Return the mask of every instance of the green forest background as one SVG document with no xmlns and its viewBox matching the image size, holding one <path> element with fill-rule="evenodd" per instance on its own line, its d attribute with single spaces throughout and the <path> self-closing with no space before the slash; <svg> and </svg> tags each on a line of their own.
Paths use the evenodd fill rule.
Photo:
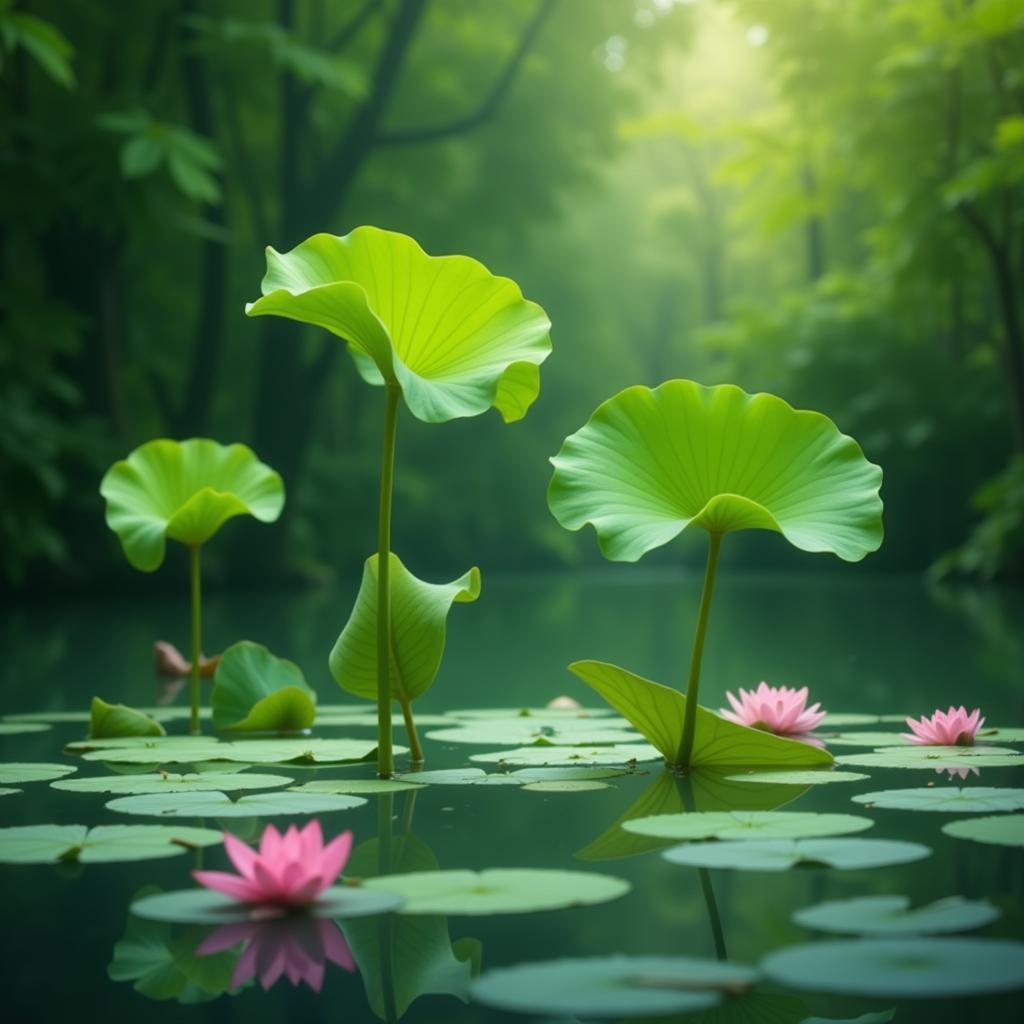
<svg viewBox="0 0 1024 1024">
<path fill-rule="evenodd" d="M 831 416 L 884 468 L 887 539 L 874 568 L 1020 578 L 1024 560 L 1024 0 L 146 0 L 0 0 L 0 587 L 10 590 L 120 586 L 133 577 L 104 523 L 97 483 L 109 463 L 156 435 L 244 441 L 284 475 L 289 497 L 282 522 L 272 529 L 235 524 L 209 557 L 212 578 L 280 582 L 356 573 L 374 545 L 381 422 L 378 395 L 361 382 L 338 340 L 278 318 L 246 319 L 242 306 L 258 295 L 266 244 L 284 251 L 318 230 L 341 234 L 365 222 L 411 234 L 431 253 L 469 253 L 516 282 L 551 315 L 554 353 L 542 369 L 542 394 L 525 420 L 507 428 L 496 414 L 429 428 L 404 413 L 399 428 L 394 542 L 421 570 L 554 568 L 599 562 L 593 538 L 564 533 L 546 511 L 547 459 L 600 401 L 628 385 L 681 377 L 770 391 Z M 757 566 L 790 565 L 785 545 L 746 535 L 733 556 Z"/>
</svg>

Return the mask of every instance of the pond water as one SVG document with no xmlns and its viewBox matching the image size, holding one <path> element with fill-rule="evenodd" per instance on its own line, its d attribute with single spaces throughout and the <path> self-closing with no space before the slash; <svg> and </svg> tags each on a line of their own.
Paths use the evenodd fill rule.
<svg viewBox="0 0 1024 1024">
<path fill-rule="evenodd" d="M 369 799 L 361 808 L 318 814 L 327 835 L 354 829 L 360 873 L 373 874 L 385 859 L 394 870 L 536 868 L 599 872 L 627 880 L 632 891 L 600 905 L 542 912 L 478 916 L 366 918 L 343 926 L 359 971 L 326 962 L 320 994 L 281 978 L 266 993 L 255 984 L 224 994 L 237 952 L 199 958 L 194 951 L 212 929 L 130 920 L 128 906 L 142 888 L 189 889 L 194 858 L 224 867 L 219 848 L 160 859 L 103 864 L 0 865 L 5 1020 L 17 1024 L 75 1018 L 93 1021 L 356 1022 L 376 1020 L 370 1001 L 410 1022 L 571 1021 L 561 1010 L 529 1017 L 466 1001 L 471 974 L 527 961 L 617 955 L 717 957 L 755 966 L 779 948 L 827 938 L 792 921 L 793 912 L 826 901 L 885 894 L 906 895 L 916 907 L 950 895 L 993 902 L 1002 916 L 960 940 L 1023 937 L 1024 849 L 951 838 L 941 826 L 972 815 L 870 808 L 850 800 L 859 793 L 915 787 L 1019 787 L 1020 767 L 987 767 L 963 780 L 929 770 L 848 767 L 871 778 L 811 787 L 742 784 L 726 795 L 676 782 L 652 762 L 574 793 L 512 787 L 435 785 Z M 721 574 L 706 654 L 701 703 L 717 709 L 727 688 L 768 683 L 810 686 L 814 698 L 839 713 L 925 713 L 952 703 L 981 706 L 990 726 L 1024 726 L 1024 601 L 1020 592 L 929 590 L 916 578 L 877 578 L 853 568 L 836 575 Z M 422 715 L 467 708 L 541 706 L 564 692 L 596 708 L 601 702 L 563 668 L 579 657 L 612 661 L 653 679 L 679 686 L 684 675 L 700 580 L 690 573 L 618 570 L 593 575 L 488 577 L 480 603 L 453 609 L 445 662 L 434 688 L 416 705 Z M 165 637 L 185 647 L 185 600 L 121 600 L 6 610 L 2 622 L 4 712 L 84 710 L 93 694 L 136 705 L 161 701 L 151 667 L 151 643 Z M 720 808 L 732 806 L 867 815 L 875 824 L 864 836 L 925 844 L 932 855 L 912 863 L 856 871 L 810 867 L 778 872 L 700 869 L 664 859 L 659 850 L 676 845 L 625 832 L 617 824 L 638 802 L 646 811 Z M 799 989 L 769 981 L 711 1011 L 660 1019 L 781 1024 L 815 1018 L 914 1021 L 1018 1021 L 1021 993 L 908 999 L 863 994 L 868 973 L 851 958 L 844 993 L 814 992 L 829 971 L 814 963 L 799 973 Z M 324 705 L 351 702 L 330 680 L 325 659 L 352 602 L 351 588 L 294 594 L 210 594 L 204 605 L 209 648 L 248 637 L 301 664 Z M 0 825 L 143 822 L 105 808 L 111 796 L 62 792 L 43 781 L 14 786 L 23 792 L 0 797 Z M 86 728 L 68 721 L 41 732 L 0 736 L 0 762 L 65 762 L 92 776 L 106 769 L 59 753 Z M 313 961 L 325 959 L 321 933 L 275 927 L 262 938 L 268 958 L 291 943 Z M 459 768 L 490 747 L 427 741 L 428 768 Z M 256 768 L 306 781 L 373 776 L 369 766 L 302 768 Z M 372 738 L 372 728 L 329 726 L 314 731 L 326 737 Z M 251 839 L 266 819 L 234 818 L 227 827 Z M 870 751 L 865 747 L 835 746 L 836 755 Z M 889 722 L 863 728 L 898 733 Z"/>
</svg>

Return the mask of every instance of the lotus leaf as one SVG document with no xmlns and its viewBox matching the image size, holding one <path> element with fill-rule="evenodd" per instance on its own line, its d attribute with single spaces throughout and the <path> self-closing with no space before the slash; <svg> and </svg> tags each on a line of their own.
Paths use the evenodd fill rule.
<svg viewBox="0 0 1024 1024">
<path fill-rule="evenodd" d="M 71 765 L 43 763 L 9 763 L 0 763 L 0 784 L 22 783 L 57 779 L 74 773 L 78 769 Z"/>
<path fill-rule="evenodd" d="M 942 831 L 947 835 L 980 843 L 1018 847 L 1024 847 L 1024 814 L 1011 814 L 967 819 L 950 822 L 944 825 Z"/>
<path fill-rule="evenodd" d="M 1024 810 L 1024 788 L 1002 788 L 974 786 L 969 788 L 951 787 L 932 787 L 890 790 L 859 794 L 851 798 L 856 802 L 878 808 L 949 813 L 1005 811 Z"/>
<path fill-rule="evenodd" d="M 471 755 L 469 759 L 474 762 L 501 764 L 512 766 L 606 765 L 630 766 L 639 762 L 656 760 L 659 754 L 654 748 L 645 744 L 616 744 L 604 746 L 552 746 L 538 745 Z"/>
<path fill-rule="evenodd" d="M 0 828 L 0 863 L 54 863 L 59 861 L 76 860 L 83 863 L 125 861 L 165 857 L 221 842 L 222 833 L 208 829 L 179 826 L 131 825 L 100 826 L 90 829 L 82 825 L 35 825 Z"/>
<path fill-rule="evenodd" d="M 906 935 L 960 932 L 982 927 L 1000 918 L 1000 911 L 989 902 L 968 900 L 958 896 L 944 898 L 926 906 L 911 909 L 909 897 L 881 895 L 830 901 L 797 911 L 793 916 L 794 922 L 811 930 L 850 935 Z"/>
<path fill-rule="evenodd" d="M 294 781 L 287 776 L 239 771 L 235 772 L 213 772 L 194 774 L 148 773 L 79 778 L 51 783 L 52 788 L 72 792 L 86 792 L 110 794 L 143 794 L 180 793 L 196 791 L 226 791 L 256 789 L 267 789 L 288 785 Z"/>
<path fill-rule="evenodd" d="M 166 734 L 162 725 L 142 712 L 122 704 L 112 705 L 95 696 L 91 700 L 89 737 L 102 738 L 133 736 L 162 736 Z"/>
<path fill-rule="evenodd" d="M 879 867 L 916 861 L 930 855 L 931 849 L 920 844 L 893 840 L 844 838 L 840 839 L 766 840 L 715 841 L 691 843 L 665 850 L 663 857 L 677 864 L 709 868 L 726 868 L 757 871 L 782 871 L 799 866 L 827 867 L 852 870 Z"/>
<path fill-rule="evenodd" d="M 364 805 L 367 801 L 361 797 L 311 793 L 297 793 L 290 791 L 261 793 L 243 796 L 234 801 L 223 792 L 215 791 L 146 794 L 121 797 L 107 803 L 107 808 L 121 813 L 162 817 L 209 817 L 214 818 L 303 815 L 346 810 Z"/>
<path fill-rule="evenodd" d="M 223 652 L 215 673 L 211 702 L 214 723 L 218 729 L 230 731 L 300 731 L 312 727 L 316 714 L 316 695 L 308 686 L 300 668 L 292 662 L 275 657 L 265 646 L 247 641 L 239 641 Z"/>
<path fill-rule="evenodd" d="M 692 812 L 639 817 L 623 823 L 622 827 L 627 831 L 650 836 L 677 840 L 718 839 L 723 840 L 821 837 L 859 832 L 871 827 L 873 823 L 870 819 L 852 815 L 803 812 L 753 811 L 736 811 L 732 812 Z"/>
<path fill-rule="evenodd" d="M 39 722 L 14 722 L 6 721 L 0 723 L 0 736 L 36 733 L 47 731 L 52 727 L 47 723 Z"/>
</svg>

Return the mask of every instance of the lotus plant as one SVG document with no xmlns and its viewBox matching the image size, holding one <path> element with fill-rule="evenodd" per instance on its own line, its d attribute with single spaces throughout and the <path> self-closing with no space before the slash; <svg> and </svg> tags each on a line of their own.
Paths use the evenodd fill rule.
<svg viewBox="0 0 1024 1024">
<path fill-rule="evenodd" d="M 965 706 L 956 707 L 950 706 L 946 712 L 938 709 L 929 717 L 922 715 L 919 721 L 909 717 L 905 720 L 912 733 L 901 734 L 903 738 L 912 743 L 924 745 L 970 746 L 974 744 L 976 735 L 984 723 L 985 719 L 977 708 L 968 713 Z"/>
<path fill-rule="evenodd" d="M 725 694 L 733 710 L 721 709 L 719 713 L 724 717 L 738 724 L 785 736 L 802 737 L 812 732 L 825 718 L 827 712 L 819 710 L 820 702 L 807 707 L 808 688 L 773 687 L 762 681 L 756 689 L 748 691 L 740 687 L 738 699 L 731 691 Z"/>
<path fill-rule="evenodd" d="M 398 701 L 405 719 L 414 763 L 424 760 L 411 711 L 412 700 L 430 686 L 438 669 L 444 641 L 444 617 L 438 620 L 436 609 L 477 597 L 480 577 L 475 569 L 449 585 L 423 584 L 391 552 L 392 499 L 398 411 L 401 403 L 421 422 L 440 423 L 497 409 L 507 423 L 522 418 L 539 392 L 539 367 L 550 352 L 549 321 L 541 307 L 525 300 L 515 282 L 492 274 L 481 263 L 462 255 L 431 257 L 406 235 L 364 225 L 341 237 L 318 233 L 284 254 L 269 248 L 261 298 L 247 306 L 247 315 L 276 315 L 326 329 L 345 343 L 363 381 L 384 388 L 384 400 L 377 554 L 367 560 L 356 606 L 330 657 L 332 674 L 343 689 L 376 699 L 378 719 L 378 774 L 385 778 L 394 772 L 391 704 Z M 373 692 L 366 693 L 367 668 L 372 670 Z M 404 616 L 393 606 L 403 603 Z"/>
<path fill-rule="evenodd" d="M 258 460 L 249 448 L 240 444 L 224 446 L 210 439 L 171 440 L 158 438 L 135 449 L 126 459 L 116 462 L 103 477 L 99 490 L 106 503 L 106 523 L 115 533 L 130 564 L 143 572 L 154 572 L 164 561 L 167 538 L 183 543 L 189 550 L 191 613 L 191 658 L 188 664 L 191 702 L 190 732 L 199 733 L 200 675 L 203 670 L 200 561 L 200 550 L 228 519 L 245 514 L 265 523 L 276 521 L 284 505 L 284 488 L 279 474 Z"/>
</svg>

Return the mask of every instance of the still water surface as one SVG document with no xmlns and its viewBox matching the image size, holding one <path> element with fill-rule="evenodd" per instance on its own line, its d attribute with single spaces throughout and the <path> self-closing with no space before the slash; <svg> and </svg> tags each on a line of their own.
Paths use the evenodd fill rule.
<svg viewBox="0 0 1024 1024">
<path fill-rule="evenodd" d="M 412 1000 L 402 1020 L 460 1024 L 539 1019 L 491 1011 L 437 992 L 462 993 L 475 960 L 487 968 L 547 958 L 622 953 L 716 956 L 706 892 L 695 869 L 672 865 L 653 852 L 625 858 L 588 859 L 620 853 L 612 826 L 659 777 L 656 764 L 638 774 L 609 780 L 610 788 L 570 794 L 530 792 L 510 787 L 438 787 L 372 799 L 359 809 L 320 816 L 327 836 L 352 827 L 358 843 L 373 840 L 387 819 L 410 868 L 530 867 L 604 871 L 632 882 L 630 895 L 602 906 L 537 914 L 400 920 L 395 971 L 398 1004 Z M 838 575 L 722 574 L 706 653 L 702 703 L 718 708 L 727 688 L 768 683 L 810 686 L 814 698 L 834 712 L 925 713 L 954 702 L 981 706 L 991 725 L 1024 726 L 1024 600 L 1020 592 L 929 590 L 917 578 L 877 578 L 850 568 Z M 15 1024 L 73 1019 L 108 1022 L 359 1022 L 375 1020 L 360 975 L 327 963 L 320 995 L 281 979 L 265 994 L 256 985 L 190 1006 L 140 993 L 130 978 L 164 959 L 171 979 L 196 968 L 192 953 L 203 930 L 131 925 L 125 950 L 140 961 L 107 971 L 126 935 L 130 900 L 142 887 L 189 888 L 191 857 L 160 860 L 96 866 L 0 866 L 0 910 L 4 952 L 0 966 L 5 1021 Z M 663 682 L 681 684 L 700 584 L 692 574 L 618 569 L 587 576 L 490 577 L 480 603 L 453 609 L 446 660 L 434 689 L 416 705 L 424 713 L 456 708 L 540 705 L 563 693 L 598 704 L 563 666 L 578 658 L 606 659 Z M 731 960 L 755 964 L 771 950 L 810 938 L 789 919 L 794 910 L 825 900 L 873 894 L 906 894 L 916 904 L 955 894 L 992 900 L 1004 914 L 980 935 L 1021 938 L 1024 931 L 1024 854 L 1017 849 L 954 841 L 939 830 L 952 816 L 877 810 L 871 836 L 925 842 L 935 853 L 919 863 L 868 871 L 710 872 L 723 941 Z M 181 602 L 133 599 L 119 602 L 29 607 L 5 612 L 1 624 L 4 712 L 85 709 L 92 695 L 143 706 L 159 699 L 151 668 L 151 642 L 164 637 L 185 648 L 187 608 Z M 250 638 L 301 664 L 324 704 L 346 701 L 327 673 L 326 658 L 354 596 L 351 588 L 282 595 L 211 595 L 206 602 L 207 649 Z M 781 1024 L 813 1016 L 844 1019 L 896 1006 L 896 1021 L 1018 1021 L 1021 994 L 912 1002 L 792 993 L 740 1018 L 706 1014 L 677 1020 Z M 101 795 L 62 793 L 35 782 L 0 801 L 0 824 L 120 822 Z M 873 771 L 870 781 L 810 788 L 786 809 L 864 813 L 849 797 L 870 790 L 952 783 L 927 771 Z M 45 733 L 0 737 L 0 761 L 55 761 L 61 744 L 82 734 L 83 726 L 64 723 Z M 458 767 L 484 748 L 427 743 L 428 768 Z M 964 784 L 1020 785 L 1019 769 L 991 769 Z M 369 977 L 382 965 L 354 928 L 350 940 Z M 298 781 L 362 773 L 363 769 L 296 769 Z M 263 823 L 235 819 L 228 827 L 252 836 Z M 152 996 L 175 988 L 157 981 L 148 987 Z M 221 866 L 217 849 L 206 852 L 206 863 Z"/>
</svg>

